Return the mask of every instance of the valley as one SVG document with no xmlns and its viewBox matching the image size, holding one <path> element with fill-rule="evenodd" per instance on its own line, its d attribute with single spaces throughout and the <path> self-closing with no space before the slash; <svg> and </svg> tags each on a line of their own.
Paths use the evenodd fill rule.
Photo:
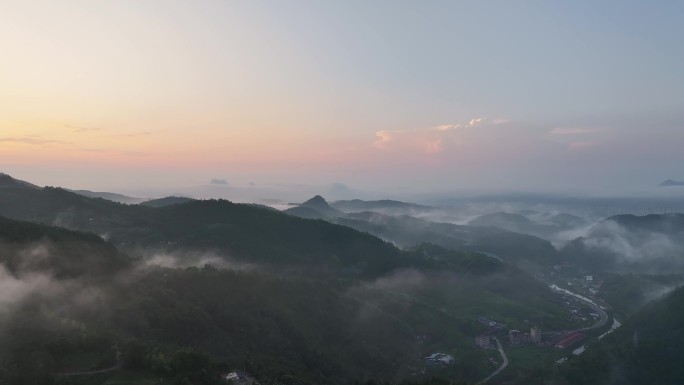
<svg viewBox="0 0 684 385">
<path fill-rule="evenodd" d="M 4 282 L 20 295 L 3 298 L 0 362 L 5 362 L 0 377 L 12 383 L 76 384 L 155 383 L 154 378 L 175 382 L 225 383 L 221 376 L 238 369 L 259 383 L 305 384 L 366 382 L 411 383 L 522 383 L 562 373 L 592 351 L 597 340 L 606 336 L 617 313 L 622 323 L 634 310 L 619 297 L 623 274 L 588 268 L 584 259 L 570 257 L 543 238 L 498 228 L 435 222 L 406 215 L 406 209 L 419 216 L 438 208 L 397 202 L 352 202 L 367 209 L 385 210 L 385 215 L 369 211 L 344 213 L 319 196 L 301 206 L 307 209 L 282 212 L 265 207 L 214 200 L 168 199 L 149 204 L 124 204 L 78 195 L 59 188 L 41 188 L 6 176 L 0 189 L 0 215 L 11 219 L 0 219 Z M 660 288 L 680 282 L 675 276 L 652 277 L 630 288 L 634 293 L 644 290 L 644 300 Z M 586 224 L 568 216 L 570 226 Z M 298 218 L 303 213 L 318 219 Z M 339 205 L 349 210 L 353 203 Z"/>
</svg>

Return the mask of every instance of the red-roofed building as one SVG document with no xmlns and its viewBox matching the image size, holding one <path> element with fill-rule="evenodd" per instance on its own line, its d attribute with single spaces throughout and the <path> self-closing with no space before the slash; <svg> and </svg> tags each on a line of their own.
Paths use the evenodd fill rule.
<svg viewBox="0 0 684 385">
<path fill-rule="evenodd" d="M 574 332 L 576 333 L 572 333 L 567 336 L 562 340 L 555 345 L 556 348 L 560 349 L 564 349 L 584 339 L 585 337 L 583 333 L 579 332 Z"/>
</svg>

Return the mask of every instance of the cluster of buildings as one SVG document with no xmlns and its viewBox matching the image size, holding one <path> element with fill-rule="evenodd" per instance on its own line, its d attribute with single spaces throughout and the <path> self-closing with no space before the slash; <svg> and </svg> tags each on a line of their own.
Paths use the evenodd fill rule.
<svg viewBox="0 0 684 385">
<path fill-rule="evenodd" d="M 486 349 L 495 348 L 494 337 L 498 333 L 507 326 L 503 324 L 485 317 L 479 317 L 478 321 L 490 329 L 474 338 L 476 346 Z M 513 345 L 520 345 L 527 344 L 542 345 L 542 329 L 536 326 L 531 328 L 529 333 L 519 331 L 513 329 L 509 330 L 508 335 L 509 342 Z"/>
<path fill-rule="evenodd" d="M 511 345 L 521 345 L 532 344 L 540 346 L 544 344 L 542 336 L 542 330 L 538 327 L 532 327 L 528 333 L 512 329 L 508 331 L 508 338 Z M 488 333 L 482 334 L 475 337 L 475 345 L 483 349 L 495 348 L 494 337 L 491 331 Z"/>
<path fill-rule="evenodd" d="M 595 278 L 593 275 L 585 275 L 578 278 L 567 281 L 568 286 L 573 286 L 588 295 L 594 296 L 598 293 L 602 286 L 603 280 Z"/>
<path fill-rule="evenodd" d="M 509 330 L 509 342 L 513 345 L 529 344 L 540 345 L 542 344 L 542 332 L 540 328 L 536 327 L 532 327 L 529 333 L 525 333 L 517 330 Z"/>
<path fill-rule="evenodd" d="M 603 280 L 593 275 L 578 275 L 570 263 L 566 263 L 555 265 L 549 270 L 544 273 L 539 273 L 534 276 L 543 281 L 566 281 L 567 286 L 573 287 L 575 291 L 577 291 L 587 295 L 595 296 L 600 290 L 603 284 Z"/>
<path fill-rule="evenodd" d="M 572 296 L 564 295 L 563 298 L 563 302 L 564 306 L 568 311 L 570 315 L 573 320 L 578 321 L 586 322 L 591 319 L 595 321 L 601 318 L 600 314 L 596 310 L 587 307 L 585 303 Z"/>
<path fill-rule="evenodd" d="M 566 334 L 562 333 L 551 333 L 551 336 L 547 336 L 546 341 L 543 337 L 541 328 L 537 327 L 532 327 L 529 333 L 511 329 L 508 333 L 508 337 L 510 345 L 525 345 L 548 346 L 553 346 L 558 349 L 564 349 L 584 339 L 585 335 L 580 332 L 574 332 Z M 484 349 L 491 349 L 496 347 L 493 334 L 483 334 L 475 337 L 475 345 Z"/>
<path fill-rule="evenodd" d="M 486 349 L 495 348 L 494 339 L 494 335 L 498 333 L 500 330 L 505 328 L 507 326 L 505 324 L 492 320 L 486 317 L 479 317 L 478 322 L 485 326 L 489 328 L 486 332 L 482 334 L 475 337 L 475 342 L 478 347 Z"/>
</svg>

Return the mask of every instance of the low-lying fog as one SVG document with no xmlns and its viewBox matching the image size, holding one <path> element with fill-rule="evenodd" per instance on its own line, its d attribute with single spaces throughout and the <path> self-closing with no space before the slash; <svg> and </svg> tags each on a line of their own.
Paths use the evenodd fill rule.
<svg viewBox="0 0 684 385">
<path fill-rule="evenodd" d="M 684 272 L 684 222 L 676 212 L 684 212 L 684 198 L 668 190 L 659 196 L 610 198 L 566 197 L 554 195 L 517 195 L 485 196 L 473 198 L 440 198 L 416 202 L 385 200 L 335 200 L 327 202 L 333 212 L 323 207 L 309 206 L 322 211 L 322 217 L 345 224 L 344 220 L 361 220 L 381 226 L 389 226 L 389 217 L 393 222 L 393 226 L 400 222 L 404 232 L 412 226 L 418 226 L 424 231 L 426 224 L 450 224 L 460 226 L 440 229 L 451 233 L 476 227 L 496 228 L 516 233 L 529 235 L 548 241 L 560 252 L 566 252 L 571 257 L 575 254 L 606 259 L 610 259 L 610 270 L 629 270 L 645 268 L 657 272 L 674 268 Z M 282 210 L 287 210 L 298 205 L 278 202 L 269 206 Z M 400 246 L 391 236 L 375 234 Z M 637 216 L 637 220 L 629 220 L 630 216 Z"/>
</svg>

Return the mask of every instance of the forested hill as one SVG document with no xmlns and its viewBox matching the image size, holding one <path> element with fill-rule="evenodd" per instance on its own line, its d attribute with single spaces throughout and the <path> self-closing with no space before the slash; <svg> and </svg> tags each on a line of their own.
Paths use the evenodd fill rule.
<svg viewBox="0 0 684 385">
<path fill-rule="evenodd" d="M 39 187 L 30 183 L 16 179 L 4 173 L 0 173 L 0 188 L 21 188 L 38 189 Z"/>
<path fill-rule="evenodd" d="M 170 269 L 134 263 L 96 235 L 36 224 L 0 219 L 1 271 L 4 287 L 13 289 L 0 292 L 0 384 L 105 384 L 106 376 L 62 378 L 58 374 L 112 369 L 111 377 L 123 384 L 127 378 L 163 380 L 170 383 L 221 384 L 220 374 L 236 368 L 246 369 L 261 381 L 288 384 L 352 383 L 356 380 L 379 379 L 390 381 L 414 376 L 425 355 L 445 348 L 458 359 L 452 367 L 440 369 L 426 367 L 427 374 L 463 381 L 475 381 L 493 370 L 486 354 L 472 345 L 472 337 L 484 328 L 477 320 L 484 306 L 491 317 L 519 326 L 529 321 L 565 328 L 567 320 L 555 297 L 524 273 L 487 256 L 454 252 L 425 244 L 412 252 L 439 269 L 404 269 L 372 279 L 354 279 L 307 275 L 283 276 L 264 270 L 241 271 L 221 270 L 207 265 L 201 268 Z M 162 212 L 159 220 L 185 214 L 187 226 L 194 226 L 198 220 L 192 213 L 206 206 L 221 220 L 221 202 L 211 201 L 197 207 L 179 207 Z M 236 215 L 247 208 L 240 205 L 231 213 Z M 327 224 L 324 228 L 336 230 L 336 226 Z"/>
<path fill-rule="evenodd" d="M 54 227 L 11 220 L 0 217 L 0 264 L 14 274 L 20 274 L 42 272 L 63 278 L 68 277 L 77 277 L 85 275 L 112 275 L 121 270 L 131 266 L 132 260 L 95 234 L 82 233 Z"/>
<path fill-rule="evenodd" d="M 162 207 L 172 205 L 185 203 L 194 200 L 194 199 L 186 197 L 172 196 L 167 197 L 149 200 L 139 203 L 139 205 L 151 207 Z"/>
<path fill-rule="evenodd" d="M 136 234 L 121 234 L 122 240 L 135 240 L 146 239 L 147 244 L 163 243 L 167 241 L 177 242 L 187 247 L 208 249 L 215 248 L 239 257 L 263 262 L 314 265 L 326 265 L 350 268 L 369 273 L 375 274 L 419 263 L 418 259 L 371 235 L 343 226 L 333 224 L 320 220 L 310 220 L 293 217 L 279 212 L 252 206 L 219 200 L 206 200 L 160 208 L 148 219 L 152 222 Z"/>
<path fill-rule="evenodd" d="M 165 269 L 132 264 L 128 258 L 96 235 L 0 218 L 0 275 L 3 290 L 0 296 L 0 384 L 20 385 L 103 383 L 107 377 L 80 376 L 61 378 L 60 373 L 85 372 L 111 369 L 114 375 L 131 373 L 143 383 L 150 377 L 171 383 L 222 384 L 221 372 L 233 368 L 247 369 L 260 379 L 280 378 L 280 383 L 317 384 L 368 378 L 391 378 L 397 369 L 396 361 L 411 358 L 416 339 L 405 324 L 380 311 L 372 310 L 370 319 L 358 319 L 365 305 L 334 281 L 307 279 L 286 280 L 269 274 L 236 272 L 211 268 Z M 441 334 L 450 324 L 436 312 L 429 317 L 442 324 L 433 331 Z M 479 375 L 478 366 L 486 362 L 482 356 L 481 361 L 466 369 Z"/>
<path fill-rule="evenodd" d="M 193 250 L 211 251 L 236 260 L 265 263 L 340 268 L 360 274 L 378 274 L 400 267 L 421 265 L 421 259 L 403 252 L 374 236 L 346 227 L 322 221 L 306 220 L 252 205 L 236 204 L 223 200 L 194 201 L 157 208 L 119 204 L 102 199 L 85 197 L 59 188 L 27 188 L 19 185 L 0 189 L 0 215 L 16 219 L 54 225 L 82 231 L 92 232 L 105 236 L 113 243 L 128 251 L 152 250 L 156 251 Z"/>
<path fill-rule="evenodd" d="M 577 265 L 589 271 L 668 273 L 684 271 L 684 214 L 653 214 L 644 216 L 626 215 L 613 216 L 596 224 L 588 230 L 585 235 L 570 242 L 560 251 L 563 256 Z"/>
<path fill-rule="evenodd" d="M 116 369 L 115 380 L 125 384 L 127 374 L 171 383 L 220 384 L 220 373 L 242 367 L 265 383 L 301 384 L 342 383 L 371 379 L 396 382 L 402 379 L 424 380 L 434 375 L 459 381 L 477 381 L 495 369 L 486 352 L 474 347 L 473 338 L 487 329 L 478 319 L 484 315 L 514 328 L 528 328 L 530 323 L 555 331 L 575 327 L 558 296 L 523 271 L 482 253 L 460 252 L 426 244 L 404 251 L 367 233 L 334 223 L 299 218 L 266 208 L 217 200 L 195 201 L 161 207 L 130 206 L 81 196 L 59 188 L 39 188 L 12 183 L 0 188 L 0 215 L 32 221 L 0 220 L 3 284 L 13 289 L 0 292 L 0 383 L 24 385 L 82 382 L 62 379 L 60 373 Z M 189 268 L 160 268 L 150 254 L 187 258 L 195 253 L 207 253 L 233 261 L 244 261 L 249 268 L 230 270 L 201 263 Z M 438 369 L 425 364 L 425 355 L 446 351 L 456 359 L 453 365 Z M 107 383 L 96 379 L 82 379 L 96 385 Z M 131 259 L 116 249 L 135 253 Z"/>
<path fill-rule="evenodd" d="M 410 247 L 425 242 L 436 244 L 453 250 L 468 251 L 482 251 L 496 255 L 508 262 L 524 265 L 549 265 L 557 262 L 557 251 L 550 242 L 530 235 L 516 233 L 492 227 L 484 227 L 464 226 L 447 223 L 436 223 L 408 216 L 401 216 L 397 217 L 371 212 L 348 214 L 335 222 L 362 231 L 366 231 L 379 237 L 390 240 L 401 247 Z"/>
<path fill-rule="evenodd" d="M 610 217 L 606 220 L 614 222 L 624 227 L 630 231 L 644 231 L 657 232 L 671 234 L 676 234 L 684 232 L 684 214 L 673 213 L 671 214 L 652 214 L 643 216 L 627 215 L 619 215 Z"/>
</svg>

